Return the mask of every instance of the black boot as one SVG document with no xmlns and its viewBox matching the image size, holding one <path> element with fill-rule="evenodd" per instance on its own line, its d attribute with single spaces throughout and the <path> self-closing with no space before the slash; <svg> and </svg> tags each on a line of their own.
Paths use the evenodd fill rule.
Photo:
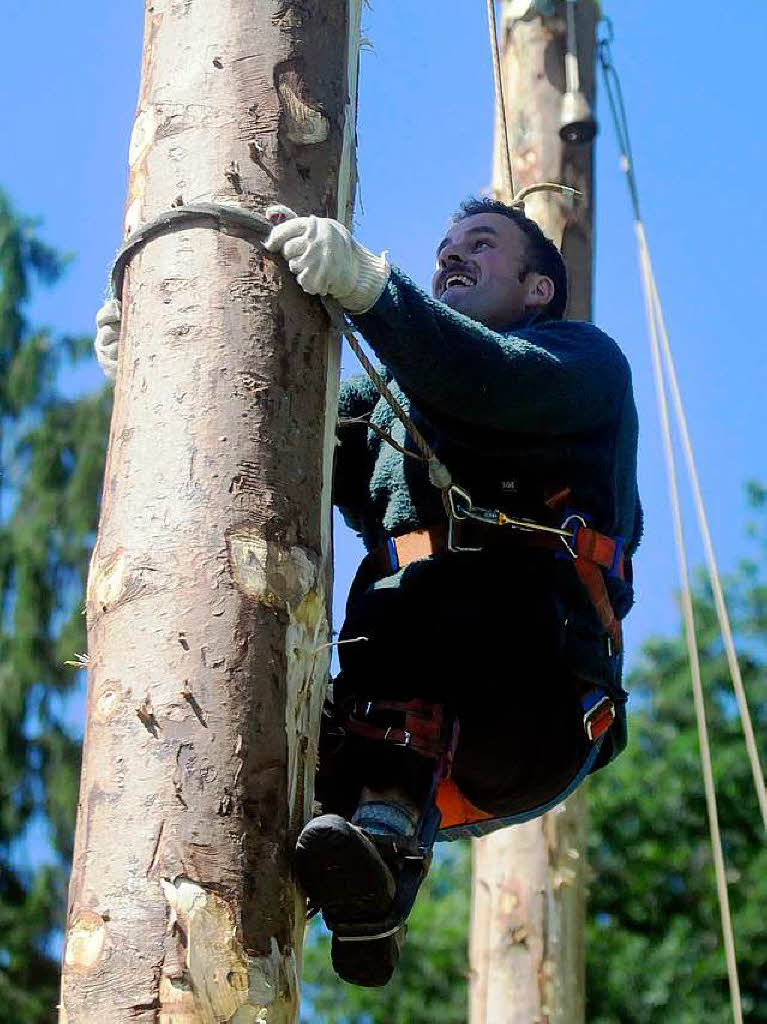
<svg viewBox="0 0 767 1024">
<path fill-rule="evenodd" d="M 326 924 L 333 933 L 331 954 L 334 970 L 345 981 L 362 986 L 375 987 L 385 985 L 390 979 L 397 964 L 405 933 L 404 923 L 395 922 L 395 928 L 387 921 L 397 890 L 395 875 L 365 831 L 336 814 L 326 814 L 310 821 L 299 835 L 295 857 L 295 871 L 299 882 L 307 894 L 312 908 L 321 909 Z M 377 928 L 379 922 L 388 923 L 390 927 Z M 391 933 L 376 937 L 382 931 Z"/>
</svg>

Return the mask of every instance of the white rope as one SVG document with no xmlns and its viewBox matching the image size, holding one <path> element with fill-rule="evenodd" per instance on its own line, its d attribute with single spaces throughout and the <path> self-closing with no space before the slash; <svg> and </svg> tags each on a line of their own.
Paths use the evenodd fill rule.
<svg viewBox="0 0 767 1024">
<path fill-rule="evenodd" d="M 672 396 L 682 447 L 684 453 L 706 557 L 708 572 L 731 679 L 737 701 L 754 783 L 761 811 L 764 827 L 767 831 L 767 791 L 739 664 L 708 522 L 688 430 L 687 423 L 662 309 L 648 251 L 647 258 L 650 273 L 649 277 L 670 390 Z"/>
<path fill-rule="evenodd" d="M 735 1024 L 742 1024 L 742 1007 L 722 845 L 719 824 L 710 748 L 709 744 L 694 618 L 681 511 L 658 336 L 659 331 L 660 311 L 643 224 L 637 219 L 635 226 L 638 242 L 646 311 L 650 332 L 653 369 L 664 448 L 680 580 L 686 642 L 690 663 L 693 694 L 710 834 L 733 1014 Z"/>
<path fill-rule="evenodd" d="M 689 657 L 710 834 L 733 1014 L 736 1024 L 742 1024 L 742 1007 L 721 837 L 719 827 L 712 765 L 705 714 L 705 708 L 683 529 L 661 354 L 661 343 L 705 550 L 718 619 L 737 700 L 762 816 L 767 827 L 765 786 L 736 654 L 698 478 L 666 327 L 640 210 L 627 121 L 620 81 L 611 59 L 612 25 L 605 19 L 609 34 L 600 41 L 598 48 L 609 102 L 621 153 L 621 166 L 627 181 L 633 208 L 645 302 L 650 335 L 653 368 L 666 463 L 681 584 L 686 643 Z"/>
<path fill-rule="evenodd" d="M 369 360 L 346 320 L 343 310 L 336 302 L 328 297 L 321 297 L 320 300 L 330 318 L 332 324 L 347 341 L 365 371 L 394 414 L 403 424 L 421 453 L 426 462 L 438 461 L 436 454 L 388 387 L 386 383 Z"/>
<path fill-rule="evenodd" d="M 514 196 L 514 189 L 507 119 L 496 21 L 494 0 L 487 0 L 488 24 L 494 77 L 496 124 L 500 123 L 504 144 L 504 158 L 502 162 L 502 170 L 505 198 L 510 203 Z"/>
</svg>

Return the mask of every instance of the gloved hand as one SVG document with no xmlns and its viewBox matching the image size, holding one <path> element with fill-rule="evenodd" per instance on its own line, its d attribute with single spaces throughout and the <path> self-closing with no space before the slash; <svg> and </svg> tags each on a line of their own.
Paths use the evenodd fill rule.
<svg viewBox="0 0 767 1024">
<path fill-rule="evenodd" d="M 117 367 L 117 360 L 121 315 L 121 303 L 115 299 L 109 299 L 98 311 L 96 317 L 97 332 L 94 343 L 96 357 L 105 375 L 112 380 L 116 379 Z"/>
<path fill-rule="evenodd" d="M 313 216 L 300 217 L 287 207 L 277 205 L 266 208 L 266 217 L 276 225 L 264 243 L 266 250 L 281 253 L 303 290 L 312 295 L 329 295 L 335 298 L 344 309 L 353 313 L 364 313 L 376 303 L 388 281 L 390 270 L 385 254 L 376 255 L 359 244 L 342 224 L 332 219 Z"/>
</svg>

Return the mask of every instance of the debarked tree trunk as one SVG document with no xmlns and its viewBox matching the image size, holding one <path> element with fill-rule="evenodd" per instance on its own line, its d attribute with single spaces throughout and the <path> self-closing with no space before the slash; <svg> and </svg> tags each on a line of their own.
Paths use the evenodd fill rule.
<svg viewBox="0 0 767 1024">
<path fill-rule="evenodd" d="M 119 367 L 98 537 L 92 560 L 87 599 L 89 650 L 87 722 L 63 969 L 60 1022 L 198 1024 L 295 1021 L 305 903 L 290 879 L 290 849 L 311 807 L 319 714 L 328 667 L 329 479 L 338 373 L 338 347 L 318 302 L 304 296 L 285 267 L 254 239 L 190 222 L 146 244 L 132 259 L 125 281 Z M 347 220 L 351 210 L 359 5 L 347 0 L 156 0 L 147 6 L 140 95 L 131 145 L 126 235 L 179 202 L 226 202 L 261 211 L 271 202 Z"/>
</svg>

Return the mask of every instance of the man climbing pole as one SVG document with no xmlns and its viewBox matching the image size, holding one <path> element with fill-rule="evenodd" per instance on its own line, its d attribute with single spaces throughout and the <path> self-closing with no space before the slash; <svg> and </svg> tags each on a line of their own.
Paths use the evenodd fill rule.
<svg viewBox="0 0 767 1024">
<path fill-rule="evenodd" d="M 362 247 L 340 223 L 274 206 L 266 211 L 274 227 L 264 246 L 284 258 L 305 292 L 336 299 L 381 360 L 388 396 L 365 374 L 342 384 L 333 499 L 368 548 L 351 588 L 339 645 L 340 669 L 323 717 L 317 790 L 323 813 L 306 824 L 296 845 L 295 870 L 314 910 L 320 910 L 333 935 L 332 956 L 336 973 L 355 985 L 384 985 L 392 975 L 404 937 L 404 924 L 429 865 L 434 839 L 481 833 L 541 814 L 626 745 L 620 621 L 633 603 L 630 560 L 642 532 L 636 481 L 637 422 L 628 363 L 616 344 L 590 323 L 564 321 L 568 284 L 560 252 L 521 210 L 490 199 L 464 201 L 439 245 L 430 298 L 386 259 Z M 115 373 L 120 308 L 113 303 L 99 312 L 96 352 L 105 372 Z M 429 466 L 404 423 L 409 419 L 437 456 Z"/>
</svg>

